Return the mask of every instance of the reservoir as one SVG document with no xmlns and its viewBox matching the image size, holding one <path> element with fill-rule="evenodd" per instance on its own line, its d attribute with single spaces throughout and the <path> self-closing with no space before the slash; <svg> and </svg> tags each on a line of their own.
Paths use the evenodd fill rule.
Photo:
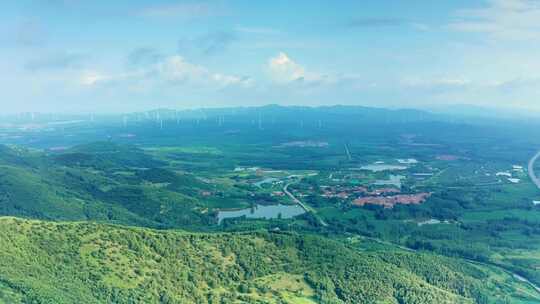
<svg viewBox="0 0 540 304">
<path fill-rule="evenodd" d="M 305 213 L 304 209 L 298 205 L 283 205 L 279 204 L 277 205 L 270 205 L 266 206 L 262 205 L 257 205 L 253 208 L 249 208 L 237 210 L 223 211 L 219 211 L 217 215 L 219 225 L 224 219 L 231 218 L 236 218 L 245 216 L 246 218 L 261 219 L 274 219 L 280 217 L 284 219 L 289 219 L 294 217 Z"/>
<path fill-rule="evenodd" d="M 278 182 L 280 180 L 276 178 L 268 177 L 270 178 L 265 178 L 264 180 L 254 183 L 254 185 L 258 187 L 262 187 L 263 184 Z"/>
<path fill-rule="evenodd" d="M 401 189 L 402 183 L 401 181 L 405 178 L 405 176 L 399 175 L 390 175 L 389 179 L 387 180 L 379 180 L 375 181 L 374 185 L 383 186 L 388 186 L 386 185 L 394 186 L 399 189 Z"/>
<path fill-rule="evenodd" d="M 371 165 L 367 165 L 360 167 L 360 170 L 368 170 L 374 172 L 388 171 L 397 170 L 404 170 L 408 168 L 407 166 L 394 165 L 384 164 L 369 164 Z"/>
</svg>

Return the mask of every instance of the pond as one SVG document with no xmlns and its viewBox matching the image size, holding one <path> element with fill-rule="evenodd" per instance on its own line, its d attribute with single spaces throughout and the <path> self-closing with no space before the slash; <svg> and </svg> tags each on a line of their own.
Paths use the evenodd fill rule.
<svg viewBox="0 0 540 304">
<path fill-rule="evenodd" d="M 401 181 L 406 177 L 402 175 L 390 175 L 388 180 L 379 180 L 375 181 L 374 185 L 383 186 L 394 186 L 400 189 L 402 185 L 402 183 Z"/>
<path fill-rule="evenodd" d="M 359 168 L 362 170 L 368 170 L 374 172 L 378 172 L 390 170 L 404 170 L 408 168 L 407 166 L 394 165 L 384 164 L 369 164 L 371 165 L 366 165 Z"/>
<path fill-rule="evenodd" d="M 298 205 L 283 205 L 279 204 L 277 205 L 257 205 L 253 208 L 249 208 L 237 210 L 219 211 L 217 216 L 219 225 L 224 219 L 231 218 L 236 218 L 244 216 L 247 218 L 260 219 L 274 219 L 280 217 L 284 219 L 289 219 L 294 217 L 305 213 L 304 209 Z"/>
<path fill-rule="evenodd" d="M 268 177 L 270 178 L 266 178 L 261 181 L 254 183 L 255 186 L 260 187 L 264 184 L 272 183 L 277 182 L 280 180 L 276 178 Z"/>
</svg>

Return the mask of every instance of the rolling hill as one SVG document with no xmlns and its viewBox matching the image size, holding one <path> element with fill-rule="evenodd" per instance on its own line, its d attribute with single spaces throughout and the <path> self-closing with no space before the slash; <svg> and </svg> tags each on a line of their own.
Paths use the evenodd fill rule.
<svg viewBox="0 0 540 304">
<path fill-rule="evenodd" d="M 496 303 L 510 298 L 512 287 L 504 283 L 508 278 L 487 268 L 432 255 L 405 253 L 397 251 L 375 252 L 362 252 L 347 245 L 316 236 L 266 232 L 206 234 L 155 230 L 89 223 L 57 223 L 6 217 L 0 219 L 0 297 L 0 303 L 334 303 Z M 497 296 L 504 289 L 505 298 Z"/>
<path fill-rule="evenodd" d="M 136 147 L 101 142 L 82 146 L 77 146 L 61 153 L 47 153 L 3 146 L 0 150 L 0 214 L 50 220 L 90 220 L 153 227 L 173 227 L 208 224 L 212 217 L 202 214 L 197 210 L 204 207 L 197 197 L 199 191 L 207 189 L 207 185 L 189 174 L 178 173 L 160 167 L 162 163 L 149 156 Z"/>
</svg>

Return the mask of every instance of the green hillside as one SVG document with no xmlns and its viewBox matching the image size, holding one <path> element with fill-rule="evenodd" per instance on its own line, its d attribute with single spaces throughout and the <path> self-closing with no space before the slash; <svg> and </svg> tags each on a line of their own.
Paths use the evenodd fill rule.
<svg viewBox="0 0 540 304">
<path fill-rule="evenodd" d="M 504 292 L 508 297 L 517 290 L 504 283 L 508 278 L 491 270 L 445 258 L 396 252 L 377 253 L 361 252 L 334 241 L 319 237 L 280 233 L 256 232 L 241 234 L 196 234 L 85 223 L 58 223 L 7 218 L 0 218 L 0 303 L 295 303 L 494 303 L 496 294 Z"/>
<path fill-rule="evenodd" d="M 160 167 L 162 163 L 145 154 L 135 147 L 118 145 L 111 143 L 96 143 L 76 147 L 61 153 L 49 154 L 4 146 L 0 147 L 0 214 L 42 219 L 65 220 L 91 220 L 150 227 L 187 227 L 208 225 L 214 218 L 200 211 L 206 207 L 199 200 L 200 192 L 210 187 L 188 173 L 180 173 Z"/>
</svg>

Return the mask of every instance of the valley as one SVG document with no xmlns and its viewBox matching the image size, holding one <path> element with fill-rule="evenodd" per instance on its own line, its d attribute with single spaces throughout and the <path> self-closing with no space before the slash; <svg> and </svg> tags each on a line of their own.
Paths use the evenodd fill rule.
<svg viewBox="0 0 540 304">
<path fill-rule="evenodd" d="M 361 1 L 123 0 L 25 0 L 0 2 L 0 266 L 0 304 L 540 304 L 540 0 L 413 1 L 399 0 Z"/>
<path fill-rule="evenodd" d="M 381 114 L 358 108 L 302 109 L 303 125 L 297 125 L 298 109 L 272 106 L 259 108 L 213 110 L 200 117 L 182 117 L 183 112 L 160 112 L 163 122 L 156 124 L 151 112 L 127 125 L 106 119 L 40 129 L 4 128 L 0 134 L 0 211 L 8 233 L 25 232 L 26 238 L 6 236 L 14 247 L 29 246 L 20 252 L 39 250 L 49 258 L 74 259 L 56 272 L 39 272 L 50 281 L 58 280 L 55 276 L 81 267 L 81 260 L 95 277 L 76 279 L 100 284 L 93 287 L 72 286 L 90 303 L 115 298 L 118 303 L 156 301 L 136 292 L 138 288 L 157 290 L 148 297 L 165 293 L 171 304 L 192 301 L 213 303 L 215 298 L 229 299 L 231 303 L 355 303 L 365 301 L 424 303 L 420 298 L 429 297 L 450 303 L 534 303 L 539 301 L 540 267 L 540 210 L 536 205 L 540 192 L 529 175 L 536 162 L 530 161 L 531 147 L 540 145 L 531 128 L 493 131 L 492 123 L 455 122 L 436 116 L 418 115 L 419 119 L 378 121 Z M 238 273 L 224 281 L 210 283 L 218 274 L 204 273 L 193 279 L 188 271 L 178 287 L 157 288 L 157 283 L 171 284 L 172 275 L 156 263 L 158 248 L 122 243 L 124 239 L 136 238 L 147 246 L 169 235 L 205 245 L 208 252 L 224 250 L 218 238 L 226 238 L 248 246 L 274 241 L 275 250 L 295 251 L 296 262 L 269 261 L 261 256 L 269 247 L 239 247 L 235 255 L 242 257 L 199 261 L 210 268 L 237 262 Z M 30 299 L 32 294 L 49 294 L 53 303 L 71 303 L 73 299 L 62 299 L 58 290 L 18 277 L 10 261 L 0 271 L 5 296 Z M 404 297 L 390 277 L 369 282 L 360 280 L 364 270 L 347 274 L 328 268 L 329 255 L 350 252 L 352 260 L 371 265 L 386 276 L 398 275 L 407 291 L 419 284 L 423 290 Z M 433 266 L 431 259 L 448 266 L 451 275 L 440 278 L 428 273 Z M 253 129 L 252 112 L 274 123 Z M 244 262 L 266 263 L 267 272 L 256 274 Z M 62 253 L 43 246 L 54 239 L 67 248 Z M 318 246 L 301 247 L 306 242 L 329 244 L 327 251 L 318 256 Z M 359 294 L 351 285 L 376 287 L 377 292 Z M 126 264 L 139 250 L 145 257 L 134 265 Z M 312 277 L 323 270 L 337 273 L 334 278 Z M 169 241 L 160 244 L 169 252 L 181 249 Z M 17 258 L 14 251 L 3 251 L 5 262 Z M 74 235 L 57 234 L 57 228 L 67 232 L 74 228 Z M 358 280 L 339 285 L 348 275 Z M 344 119 L 350 115 L 360 116 L 363 120 Z M 391 110 L 383 115 L 401 117 Z M 250 245 L 242 237 L 259 241 Z M 122 239 L 110 236 L 113 232 L 123 235 Z M 70 257 L 68 247 L 79 253 Z M 473 284 L 469 291 L 461 283 Z M 195 298 L 186 298 L 189 289 Z M 458 128 L 463 136 L 453 136 Z M 244 250 L 255 256 L 244 256 Z M 296 287 L 284 290 L 283 285 Z"/>
</svg>

